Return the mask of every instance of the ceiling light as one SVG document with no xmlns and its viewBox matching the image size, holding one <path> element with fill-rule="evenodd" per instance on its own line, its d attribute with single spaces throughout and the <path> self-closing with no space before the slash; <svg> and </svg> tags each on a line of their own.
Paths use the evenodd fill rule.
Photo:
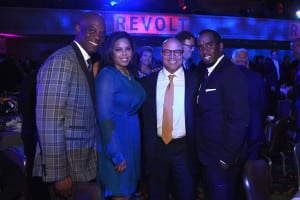
<svg viewBox="0 0 300 200">
<path fill-rule="evenodd" d="M 300 20 L 300 10 L 299 8 L 296 12 L 297 19 L 298 17 Z"/>
</svg>

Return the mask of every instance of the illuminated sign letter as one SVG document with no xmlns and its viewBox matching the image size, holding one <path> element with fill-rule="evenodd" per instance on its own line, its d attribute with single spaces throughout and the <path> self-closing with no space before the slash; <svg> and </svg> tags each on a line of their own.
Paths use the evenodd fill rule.
<svg viewBox="0 0 300 200">
<path fill-rule="evenodd" d="M 177 29 L 173 28 L 173 19 L 171 18 L 169 22 L 170 24 L 170 31 L 177 31 Z"/>
<path fill-rule="evenodd" d="M 163 31 L 165 28 L 165 22 L 164 18 L 158 17 L 155 21 L 155 26 L 158 31 Z M 160 23 L 161 25 L 161 27 L 159 27 L 159 25 Z M 161 23 L 160 22 L 161 20 Z"/>
<path fill-rule="evenodd" d="M 134 16 L 130 17 L 130 30 L 138 30 L 138 28 L 134 28 L 134 25 L 138 25 L 138 17 Z"/>
<path fill-rule="evenodd" d="M 186 25 L 185 22 L 189 23 L 187 22 L 189 22 L 187 18 L 180 18 L 177 20 L 181 22 L 181 30 L 185 30 Z"/>
<path fill-rule="evenodd" d="M 127 31 L 125 32 L 141 35 L 147 34 L 156 35 L 166 34 L 167 35 L 175 35 L 179 31 L 185 30 L 189 30 L 189 17 L 185 17 L 181 15 L 165 15 L 143 14 L 135 13 L 133 14 L 114 14 L 114 31 Z"/>
<path fill-rule="evenodd" d="M 143 17 L 141 18 L 145 29 L 147 32 L 149 29 L 150 25 L 152 18 L 153 17 L 149 17 L 148 21 L 147 23 L 145 17 Z"/>
<path fill-rule="evenodd" d="M 115 21 L 116 29 L 121 31 L 125 31 L 125 17 L 121 16 L 118 15 L 115 19 Z"/>
</svg>

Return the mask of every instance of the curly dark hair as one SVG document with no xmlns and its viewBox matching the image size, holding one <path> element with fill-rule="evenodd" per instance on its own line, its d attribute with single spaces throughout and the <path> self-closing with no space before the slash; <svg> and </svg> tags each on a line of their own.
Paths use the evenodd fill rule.
<svg viewBox="0 0 300 200">
<path fill-rule="evenodd" d="M 113 56 L 113 47 L 116 41 L 124 38 L 128 40 L 130 44 L 133 51 L 133 55 L 137 54 L 136 53 L 136 45 L 134 40 L 133 39 L 127 32 L 123 31 L 119 31 L 111 33 L 105 41 L 103 47 L 103 55 L 102 53 L 103 65 L 106 66 L 116 66 L 114 65 Z M 132 61 L 133 63 L 133 59 L 132 59 L 129 64 L 130 66 Z"/>
<path fill-rule="evenodd" d="M 182 31 L 178 32 L 175 36 L 175 38 L 179 40 L 179 41 L 183 43 L 183 41 L 184 43 L 186 39 L 194 39 L 194 40 L 196 39 L 192 32 L 188 31 Z"/>
</svg>

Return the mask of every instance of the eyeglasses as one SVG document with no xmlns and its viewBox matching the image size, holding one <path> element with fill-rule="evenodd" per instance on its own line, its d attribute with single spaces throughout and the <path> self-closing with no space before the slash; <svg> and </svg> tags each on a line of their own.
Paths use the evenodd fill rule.
<svg viewBox="0 0 300 200">
<path fill-rule="evenodd" d="M 194 50 L 195 49 L 195 45 L 191 45 L 187 44 L 184 43 L 183 45 L 188 47 L 190 50 Z"/>
<path fill-rule="evenodd" d="M 182 55 L 183 54 L 183 50 L 177 50 L 163 49 L 162 52 L 164 56 L 171 56 L 172 54 L 176 57 L 178 57 Z"/>
<path fill-rule="evenodd" d="M 201 51 L 206 50 L 204 49 L 210 50 L 214 48 L 216 44 L 211 42 L 212 43 L 207 43 L 203 45 L 199 45 L 198 48 L 198 50 Z"/>
<path fill-rule="evenodd" d="M 95 27 L 91 26 L 87 26 L 86 32 L 90 35 L 94 35 L 93 36 L 97 35 L 97 29 Z M 99 30 L 98 35 L 100 38 L 105 38 L 106 36 L 105 31 L 100 31 Z"/>
</svg>

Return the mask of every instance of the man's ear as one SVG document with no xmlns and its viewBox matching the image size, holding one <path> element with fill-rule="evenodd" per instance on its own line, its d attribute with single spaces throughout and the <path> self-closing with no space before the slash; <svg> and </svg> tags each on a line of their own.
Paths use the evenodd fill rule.
<svg viewBox="0 0 300 200">
<path fill-rule="evenodd" d="M 75 28 L 76 33 L 79 33 L 81 29 L 79 24 L 77 24 L 76 23 Z"/>
<path fill-rule="evenodd" d="M 219 46 L 221 53 L 223 50 L 224 44 L 222 43 L 224 42 L 220 42 Z"/>
</svg>

